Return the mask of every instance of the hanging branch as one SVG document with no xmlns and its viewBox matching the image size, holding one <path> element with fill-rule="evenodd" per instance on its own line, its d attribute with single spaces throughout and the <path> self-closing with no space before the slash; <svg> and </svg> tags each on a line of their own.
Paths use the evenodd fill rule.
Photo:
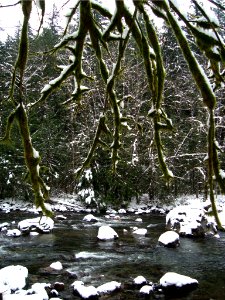
<svg viewBox="0 0 225 300">
<path fill-rule="evenodd" d="M 43 24 L 45 12 L 45 0 L 38 0 L 38 4 L 41 10 L 41 17 L 40 24 L 39 26 L 37 35 L 39 35 L 40 30 Z"/>
<path fill-rule="evenodd" d="M 50 216 L 52 213 L 46 206 L 44 202 L 49 198 L 49 188 L 44 182 L 39 173 L 40 167 L 40 163 L 41 159 L 38 152 L 34 148 L 32 143 L 32 139 L 30 133 L 28 119 L 26 110 L 24 106 L 23 80 L 27 63 L 29 48 L 28 28 L 30 16 L 32 8 L 32 0 L 22 0 L 22 9 L 24 18 L 21 33 L 17 59 L 16 60 L 12 77 L 11 85 L 10 90 L 10 98 L 15 108 L 8 118 L 7 123 L 5 136 L 0 140 L 0 143 L 8 143 L 11 141 L 10 136 L 12 127 L 15 122 L 18 126 L 20 133 L 22 141 L 23 146 L 25 163 L 28 171 L 28 176 L 31 183 L 32 188 L 35 198 L 35 203 L 37 208 L 40 207 L 45 215 Z M 19 91 L 18 100 L 16 100 L 14 89 L 17 71 L 19 71 Z"/>
<path fill-rule="evenodd" d="M 56 78 L 52 80 L 42 89 L 41 93 L 41 97 L 35 102 L 31 104 L 31 107 L 41 104 L 43 102 L 64 83 L 69 76 L 75 76 L 76 80 L 75 83 L 76 85 L 72 97 L 69 102 L 73 100 L 79 100 L 82 93 L 83 95 L 83 89 L 81 86 L 81 81 L 86 78 L 91 79 L 83 73 L 82 68 L 82 58 L 85 40 L 88 32 L 89 26 L 87 21 L 90 16 L 88 12 L 91 10 L 87 8 L 90 6 L 89 1 L 80 1 L 80 22 L 78 30 L 75 34 L 69 36 L 64 38 L 59 44 L 55 46 L 55 50 L 61 49 L 65 47 L 71 51 L 73 55 L 74 59 L 68 66 L 64 67 L 60 75 Z M 66 46 L 71 40 L 75 40 L 75 46 Z"/>
<path fill-rule="evenodd" d="M 4 8 L 16 6 L 22 2 L 23 1 L 19 1 L 13 4 L 5 5 L 0 5 L 0 8 Z"/>
<path fill-rule="evenodd" d="M 151 23 L 149 18 L 145 10 L 141 1 L 134 1 L 134 5 L 140 10 L 144 17 L 146 29 L 148 36 L 148 38 L 154 51 L 150 51 L 150 47 L 147 39 L 142 31 L 141 27 L 137 25 L 129 11 L 125 7 L 124 12 L 125 20 L 128 26 L 132 26 L 131 31 L 138 45 L 142 55 L 144 62 L 149 88 L 152 94 L 152 100 L 153 108 L 154 114 L 149 114 L 149 116 L 153 118 L 154 130 L 154 139 L 157 150 L 159 163 L 165 179 L 168 181 L 173 177 L 173 173 L 168 169 L 163 152 L 163 146 L 161 138 L 161 130 L 167 129 L 171 130 L 172 124 L 170 120 L 166 116 L 161 107 L 161 102 L 162 102 L 165 72 L 163 65 L 162 57 L 159 44 L 155 30 Z M 166 120 L 166 124 L 163 124 L 161 121 L 162 116 Z"/>
<path fill-rule="evenodd" d="M 101 115 L 99 121 L 98 125 L 93 142 L 86 159 L 85 160 L 82 165 L 82 167 L 77 170 L 76 171 L 76 177 L 80 177 L 84 170 L 89 167 L 96 149 L 97 149 L 98 146 L 102 146 L 106 148 L 109 148 L 107 144 L 101 140 L 101 137 L 102 133 L 109 134 L 110 134 L 110 130 L 108 128 L 106 124 L 106 119 L 105 115 Z"/>
<path fill-rule="evenodd" d="M 173 30 L 190 70 L 192 75 L 199 90 L 202 96 L 204 103 L 208 109 L 210 118 L 208 133 L 208 164 L 209 178 L 210 198 L 214 216 L 218 226 L 221 230 L 223 228 L 219 219 L 218 213 L 216 207 L 214 194 L 213 183 L 214 156 L 214 151 L 218 151 L 215 148 L 215 126 L 214 109 L 216 105 L 216 99 L 209 82 L 203 70 L 200 66 L 198 62 L 190 48 L 187 40 L 176 19 L 171 12 L 167 4 L 164 0 L 161 3 L 165 11 L 169 22 Z"/>
<path fill-rule="evenodd" d="M 28 28 L 30 16 L 32 8 L 32 0 L 22 0 L 21 5 L 22 3 L 23 18 L 23 22 L 20 39 L 18 54 L 14 68 L 11 84 L 10 93 L 10 98 L 16 106 L 18 102 L 14 100 L 14 89 L 16 77 L 17 70 L 19 70 L 19 84 L 20 98 L 22 98 L 23 84 L 23 78 L 27 62 L 29 49 Z"/>
</svg>

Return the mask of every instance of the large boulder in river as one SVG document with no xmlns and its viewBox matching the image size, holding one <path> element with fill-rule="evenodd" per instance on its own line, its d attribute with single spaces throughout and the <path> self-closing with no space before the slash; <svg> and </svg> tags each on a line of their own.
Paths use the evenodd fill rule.
<svg viewBox="0 0 225 300">
<path fill-rule="evenodd" d="M 160 235 L 159 239 L 158 240 L 159 245 L 160 245 L 171 248 L 175 248 L 179 246 L 180 245 L 180 241 L 179 234 L 174 231 L 167 231 Z"/>
<path fill-rule="evenodd" d="M 39 217 L 30 219 L 26 219 L 18 223 L 18 227 L 21 232 L 25 234 L 28 233 L 29 233 L 32 231 L 36 231 L 42 233 L 50 233 L 52 230 L 54 226 L 54 222 L 50 217 L 42 216 L 43 217 Z"/>
<path fill-rule="evenodd" d="M 104 225 L 99 228 L 97 238 L 100 240 L 104 241 L 117 239 L 118 237 L 118 235 L 113 228 L 109 227 L 111 226 Z"/>
<path fill-rule="evenodd" d="M 169 272 L 162 276 L 160 280 L 160 285 L 165 295 L 172 295 L 176 296 L 186 294 L 192 291 L 198 287 L 198 281 L 188 276 L 183 275 L 173 272 Z"/>
<path fill-rule="evenodd" d="M 28 276 L 28 270 L 26 267 L 19 265 L 10 265 L 0 269 L 0 287 L 4 287 L 4 291 L 2 288 L 2 292 L 5 291 L 9 291 L 9 292 L 13 291 L 13 292 L 17 290 L 22 289 L 25 287 L 26 283 L 26 279 Z"/>
<path fill-rule="evenodd" d="M 203 208 L 190 206 L 184 206 L 179 206 L 173 209 L 167 214 L 166 219 L 166 228 L 169 230 L 174 230 L 182 236 L 190 236 L 199 237 L 204 236 L 207 234 L 216 234 L 217 232 L 216 226 L 214 222 L 207 217 Z"/>
</svg>

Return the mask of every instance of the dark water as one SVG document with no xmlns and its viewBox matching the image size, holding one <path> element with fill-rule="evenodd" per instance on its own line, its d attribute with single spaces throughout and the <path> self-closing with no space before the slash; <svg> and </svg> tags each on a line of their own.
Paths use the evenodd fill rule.
<svg viewBox="0 0 225 300">
<path fill-rule="evenodd" d="M 27 267 L 32 281 L 49 282 L 62 281 L 69 285 L 75 280 L 65 275 L 48 276 L 40 272 L 40 268 L 48 267 L 52 262 L 61 261 L 65 269 L 76 275 L 78 279 L 95 286 L 114 280 L 124 283 L 129 282 L 138 275 L 142 275 L 151 281 L 156 283 L 167 272 L 176 272 L 199 280 L 199 288 L 189 295 L 182 298 L 188 300 L 194 299 L 202 300 L 225 299 L 225 234 L 220 232 L 220 238 L 209 238 L 193 239 L 181 238 L 181 246 L 175 250 L 157 246 L 158 237 L 165 231 L 165 217 L 148 215 L 142 216 L 143 223 L 135 222 L 137 215 L 121 216 L 121 220 L 106 220 L 103 216 L 99 216 L 100 222 L 93 224 L 87 223 L 82 221 L 84 214 L 72 214 L 66 213 L 67 219 L 62 221 L 56 220 L 54 231 L 50 234 L 35 236 L 25 236 L 16 238 L 6 237 L 4 233 L 0 233 L 0 268 L 13 264 L 20 264 Z M 99 242 L 96 238 L 99 226 L 105 224 L 111 225 L 119 235 L 119 239 L 113 242 Z M 0 223 L 15 220 L 16 222 L 29 217 L 36 217 L 20 212 L 11 214 L 0 214 Z M 145 237 L 132 235 L 131 225 L 142 228 L 148 227 L 148 233 Z M 128 291 L 123 295 L 114 296 L 107 299 L 137 299 L 134 293 Z M 81 253 L 86 258 L 76 258 L 77 254 Z M 72 295 L 68 299 L 76 299 Z M 128 232 L 124 233 L 125 228 Z"/>
</svg>

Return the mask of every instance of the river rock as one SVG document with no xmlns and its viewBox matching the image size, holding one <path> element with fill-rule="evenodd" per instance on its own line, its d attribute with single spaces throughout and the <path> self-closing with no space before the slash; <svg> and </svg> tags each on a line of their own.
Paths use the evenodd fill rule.
<svg viewBox="0 0 225 300">
<path fill-rule="evenodd" d="M 121 214 L 126 214 L 127 213 L 125 209 L 122 208 L 118 210 L 118 213 Z"/>
<path fill-rule="evenodd" d="M 15 291 L 23 288 L 26 284 L 26 279 L 28 276 L 28 270 L 26 267 L 19 265 L 11 265 L 0 269 L 0 286 L 4 287 L 5 290 L 12 291 L 14 292 Z"/>
<path fill-rule="evenodd" d="M 83 299 L 94 300 L 98 299 L 98 294 L 97 289 L 93 286 L 85 286 L 83 282 L 81 281 L 76 281 L 72 284 L 74 295 L 78 295 L 79 296 Z"/>
<path fill-rule="evenodd" d="M 90 222 L 98 222 L 98 219 L 91 214 L 86 215 L 83 219 L 83 221 Z"/>
<path fill-rule="evenodd" d="M 59 292 L 63 291 L 65 288 L 65 284 L 62 282 L 55 282 L 52 286 L 52 288 L 58 291 Z"/>
<path fill-rule="evenodd" d="M 5 223 L 1 223 L 0 226 L 0 231 L 4 231 L 8 229 L 7 228 L 11 225 L 7 222 L 3 222 Z"/>
<path fill-rule="evenodd" d="M 179 234 L 174 231 L 168 231 L 162 234 L 161 234 L 158 240 L 159 245 L 160 245 L 171 248 L 175 248 L 179 246 L 180 245 L 180 241 Z"/>
<path fill-rule="evenodd" d="M 135 230 L 133 230 L 133 234 L 142 235 L 146 235 L 147 233 L 147 229 L 143 228 L 135 228 Z"/>
<path fill-rule="evenodd" d="M 54 226 L 54 222 L 50 217 L 42 216 L 43 217 L 39 217 L 30 219 L 26 219 L 18 223 L 18 227 L 21 232 L 25 234 L 30 232 L 31 231 L 35 231 L 35 230 L 42 233 L 50 233 L 52 230 Z"/>
<path fill-rule="evenodd" d="M 173 272 L 169 272 L 160 278 L 160 285 L 164 293 L 164 294 L 177 295 L 189 293 L 198 287 L 198 282 L 197 280 L 190 277 Z"/>
<path fill-rule="evenodd" d="M 153 293 L 154 291 L 154 290 L 153 286 L 147 285 L 143 285 L 145 286 L 142 286 L 139 292 L 142 294 L 147 295 L 149 295 Z"/>
<path fill-rule="evenodd" d="M 142 286 L 147 284 L 147 282 L 146 278 L 140 275 L 138 276 L 135 278 L 134 278 L 133 282 L 135 286 L 142 287 Z"/>
<path fill-rule="evenodd" d="M 6 235 L 12 237 L 18 237 L 22 235 L 20 234 L 22 234 L 20 230 L 16 229 L 9 229 L 8 231 L 7 229 Z"/>
<path fill-rule="evenodd" d="M 40 300 L 48 300 L 49 298 L 47 293 L 46 288 L 50 288 L 50 284 L 42 283 L 34 283 L 31 287 L 30 292 L 31 294 L 35 294 L 38 295 Z"/>
<path fill-rule="evenodd" d="M 50 266 L 50 268 L 51 268 L 55 270 L 59 271 L 63 269 L 62 263 L 58 261 L 57 262 L 53 262 Z"/>
<path fill-rule="evenodd" d="M 121 288 L 121 283 L 120 283 L 116 281 L 111 281 L 99 286 L 98 288 L 97 286 L 97 291 L 99 295 L 108 294 L 109 294 Z"/>
<path fill-rule="evenodd" d="M 167 214 L 166 219 L 166 226 L 168 230 L 174 230 L 182 236 L 202 237 L 208 234 L 217 234 L 216 224 L 206 216 L 203 208 L 185 205 L 183 206 L 179 206 L 173 209 Z"/>
<path fill-rule="evenodd" d="M 100 240 L 104 241 L 109 240 L 113 240 L 118 238 L 118 235 L 113 228 L 109 227 L 111 226 L 104 225 L 99 228 L 97 238 Z"/>
</svg>

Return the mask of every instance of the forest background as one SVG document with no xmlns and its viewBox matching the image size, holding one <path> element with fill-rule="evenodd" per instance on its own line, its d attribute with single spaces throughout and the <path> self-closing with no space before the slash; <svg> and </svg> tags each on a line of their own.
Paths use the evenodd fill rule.
<svg viewBox="0 0 225 300">
<path fill-rule="evenodd" d="M 74 78 L 67 78 L 57 91 L 49 95 L 47 100 L 32 108 L 30 104 L 36 101 L 46 85 L 59 75 L 60 71 L 71 60 L 69 47 L 53 51 L 62 40 L 63 31 L 57 9 L 55 6 L 49 16 L 45 15 L 49 24 L 43 28 L 38 36 L 28 27 L 29 43 L 29 57 L 23 79 L 23 95 L 29 121 L 29 127 L 34 147 L 39 151 L 41 159 L 40 172 L 43 179 L 51 189 L 51 195 L 62 193 L 76 193 L 83 200 L 88 199 L 89 203 L 104 202 L 119 206 L 127 203 L 134 197 L 138 199 L 143 194 L 148 194 L 151 201 L 157 199 L 162 202 L 168 202 L 183 194 L 200 194 L 207 198 L 209 189 L 207 156 L 208 152 L 208 112 L 202 101 L 201 96 L 170 26 L 163 25 L 157 32 L 166 73 L 162 109 L 165 114 L 166 130 L 161 130 L 162 146 L 165 159 L 173 178 L 166 180 L 158 159 L 159 153 L 156 146 L 154 122 L 152 120 L 153 107 L 151 102 L 152 92 L 149 88 L 149 79 L 146 75 L 145 62 L 137 42 L 131 37 L 127 44 L 123 61 L 114 86 L 121 113 L 126 116 L 121 125 L 119 154 L 114 171 L 112 165 L 112 138 L 114 121 L 110 106 L 108 105 L 104 81 L 99 70 L 99 62 L 91 45 L 84 50 L 83 63 L 84 72 L 89 78 L 88 89 L 84 87 L 82 98 L 70 100 L 74 87 Z M 0 145 L 0 198 L 12 197 L 32 201 L 33 197 L 26 164 L 24 164 L 24 150 L 18 126 L 11 127 L 12 144 Z M 4 136 L 7 126 L 7 121 L 12 109 L 12 103 L 9 99 L 9 91 L 11 87 L 14 67 L 21 41 L 21 28 L 19 27 L 14 36 L 0 42 L 0 136 Z M 215 89 L 217 103 L 215 111 L 216 140 L 218 145 L 221 170 L 225 169 L 224 151 L 225 147 L 225 127 L 224 90 L 222 85 Z M 187 26 L 182 26 L 192 51 L 210 79 L 213 70 L 209 68 L 208 59 L 197 45 L 193 36 Z M 104 61 L 111 71 L 118 57 L 118 40 L 109 41 L 110 54 L 103 50 Z M 103 117 L 107 119 L 107 127 L 104 122 L 104 139 L 95 148 L 91 159 L 87 161 Z M 223 10 L 213 7 L 220 23 L 219 34 L 224 37 L 225 14 Z M 79 13 L 77 12 L 68 28 L 68 34 L 75 32 L 79 25 Z M 108 26 L 106 20 L 96 9 L 93 14 L 100 27 Z M 188 16 L 194 23 L 202 12 L 196 9 Z M 145 32 L 144 20 L 140 18 L 138 26 Z M 19 78 L 15 78 L 15 90 L 20 88 Z M 214 186 L 215 192 L 220 190 L 215 182 Z M 84 171 L 76 177 L 77 171 Z M 224 2 L 220 1 L 221 7 L 224 7 Z M 82 168 L 84 161 L 88 163 Z"/>
</svg>

